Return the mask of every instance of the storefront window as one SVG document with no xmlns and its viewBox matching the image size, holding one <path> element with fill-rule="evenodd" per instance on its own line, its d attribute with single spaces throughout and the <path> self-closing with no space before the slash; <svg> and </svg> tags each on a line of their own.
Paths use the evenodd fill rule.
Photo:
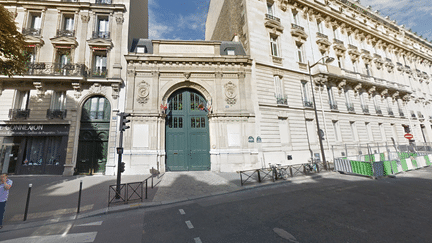
<svg viewBox="0 0 432 243">
<path fill-rule="evenodd" d="M 59 165 L 60 163 L 60 153 L 61 137 L 48 137 L 47 140 L 47 160 L 46 164 L 53 165 Z"/>
<path fill-rule="evenodd" d="M 60 165 L 60 153 L 61 137 L 29 137 L 26 142 L 25 153 L 22 164 L 25 166 L 37 166 L 46 164 L 51 165 Z"/>
</svg>

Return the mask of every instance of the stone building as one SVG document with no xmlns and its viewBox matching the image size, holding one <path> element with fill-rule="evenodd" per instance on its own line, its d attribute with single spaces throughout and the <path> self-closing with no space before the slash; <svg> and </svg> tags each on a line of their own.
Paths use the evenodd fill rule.
<svg viewBox="0 0 432 243">
<path fill-rule="evenodd" d="M 165 41 L 138 39 L 133 44 L 131 52 L 126 56 L 127 65 L 127 78 L 125 111 L 132 114 L 130 128 L 125 132 L 123 161 L 127 164 L 125 173 L 137 174 L 147 173 L 153 168 L 160 171 L 197 170 L 232 171 L 260 166 L 255 133 L 255 119 L 251 80 L 251 59 L 246 55 L 240 42 L 222 41 Z"/>
<path fill-rule="evenodd" d="M 0 164 L 2 171 L 19 174 L 56 174 L 71 175 L 75 173 L 113 173 L 115 165 L 115 149 L 117 138 L 117 111 L 123 109 L 124 101 L 123 87 L 126 74 L 126 64 L 124 56 L 128 51 L 128 40 L 130 36 L 147 38 L 147 1 L 126 0 L 10 1 L 0 1 L 10 11 L 15 13 L 17 26 L 25 36 L 27 51 L 31 57 L 27 65 L 27 72 L 22 76 L 0 76 Z"/>
<path fill-rule="evenodd" d="M 404 137 L 405 132 L 412 132 L 416 143 L 432 142 L 432 111 L 431 107 L 432 97 L 430 79 L 432 59 L 432 44 L 368 7 L 361 6 L 359 1 L 341 0 L 211 0 L 206 26 L 206 40 L 232 40 L 235 36 L 239 38 L 247 53 L 253 60 L 251 78 L 251 99 L 253 103 L 255 118 L 255 136 L 261 136 L 262 142 L 258 148 L 259 159 L 267 162 L 288 164 L 293 163 L 305 163 L 312 157 L 319 157 L 320 148 L 314 111 L 313 94 L 316 99 L 316 106 L 320 127 L 323 131 L 323 145 L 328 161 L 333 157 L 332 149 L 352 145 L 392 142 L 403 144 L 409 143 Z M 308 64 L 313 65 L 327 56 L 334 58 L 332 64 L 320 63 L 312 67 L 313 86 L 310 82 Z M 346 150 L 336 152 L 335 156 L 345 156 Z"/>
</svg>

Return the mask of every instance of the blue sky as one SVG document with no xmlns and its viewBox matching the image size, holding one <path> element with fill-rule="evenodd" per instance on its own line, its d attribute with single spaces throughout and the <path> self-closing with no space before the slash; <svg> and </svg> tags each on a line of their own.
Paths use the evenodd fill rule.
<svg viewBox="0 0 432 243">
<path fill-rule="evenodd" d="M 149 0 L 149 35 L 150 39 L 168 39 L 191 40 L 203 40 L 204 38 L 206 17 L 210 0 Z M 372 11 L 379 10 L 382 16 L 389 16 L 391 20 L 396 20 L 398 25 L 405 25 L 407 29 L 411 29 L 429 40 L 432 40 L 432 5 L 430 0 L 359 0 L 362 6 L 372 5 Z"/>
</svg>

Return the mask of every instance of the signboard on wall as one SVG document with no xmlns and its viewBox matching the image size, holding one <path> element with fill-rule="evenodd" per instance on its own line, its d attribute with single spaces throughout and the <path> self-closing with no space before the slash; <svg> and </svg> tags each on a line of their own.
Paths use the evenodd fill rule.
<svg viewBox="0 0 432 243">
<path fill-rule="evenodd" d="M 69 134 L 69 125 L 62 125 L 40 124 L 0 124 L 0 136 L 64 136 Z"/>
</svg>

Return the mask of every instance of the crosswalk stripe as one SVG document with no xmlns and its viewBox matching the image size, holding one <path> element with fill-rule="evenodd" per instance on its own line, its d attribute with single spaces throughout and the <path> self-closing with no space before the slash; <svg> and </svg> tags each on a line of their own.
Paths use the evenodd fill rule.
<svg viewBox="0 0 432 243">
<path fill-rule="evenodd" d="M 74 226 L 98 226 L 102 225 L 102 222 L 104 221 L 96 221 L 98 222 L 93 222 L 84 224 L 76 225 Z"/>
<path fill-rule="evenodd" d="M 194 228 L 191 222 L 192 221 L 185 221 L 185 222 L 187 225 L 189 229 L 193 229 Z"/>
</svg>

